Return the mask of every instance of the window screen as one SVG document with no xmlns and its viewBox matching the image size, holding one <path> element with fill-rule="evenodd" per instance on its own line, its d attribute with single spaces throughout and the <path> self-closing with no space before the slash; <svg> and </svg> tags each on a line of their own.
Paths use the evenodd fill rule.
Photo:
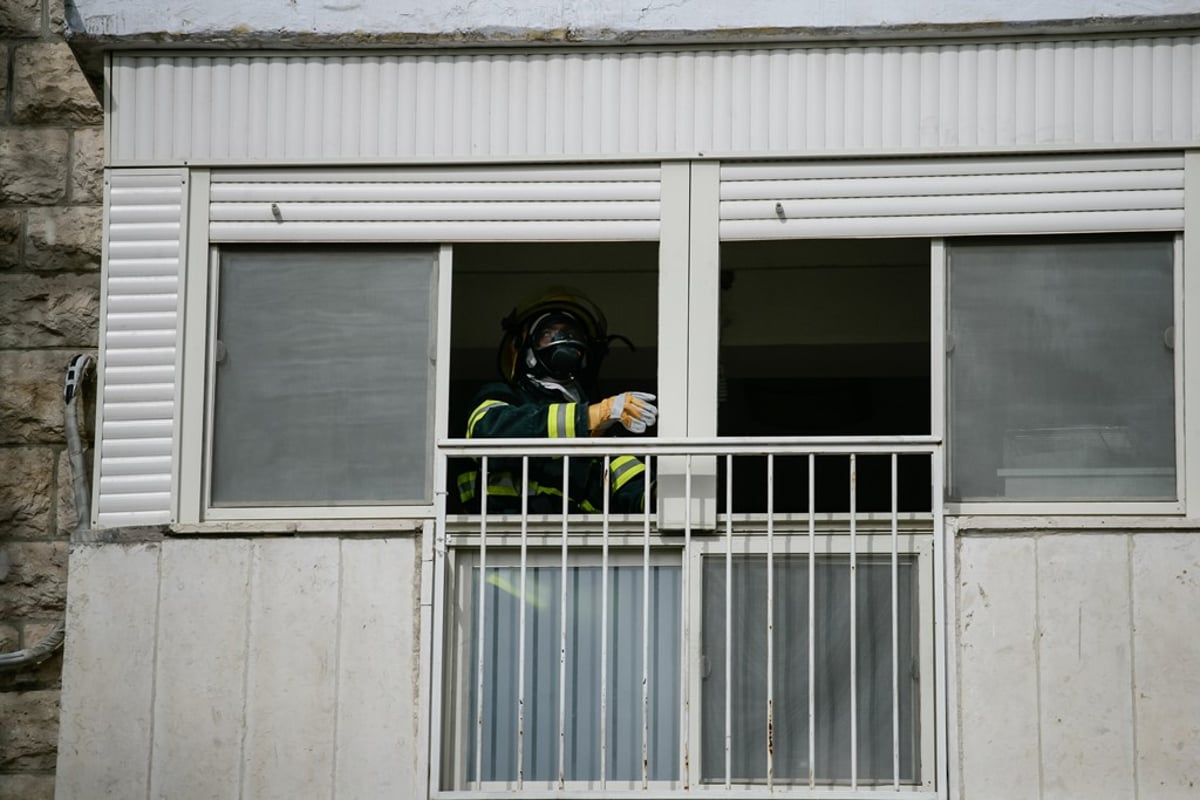
<svg viewBox="0 0 1200 800">
<path fill-rule="evenodd" d="M 212 430 L 211 502 L 213 506 L 352 505 L 427 502 L 430 498 L 432 347 L 435 250 L 342 248 L 224 249 L 220 252 Z"/>
<path fill-rule="evenodd" d="M 1174 426 L 1173 242 L 1169 237 L 1048 238 L 956 243 L 949 248 L 948 416 L 950 439 L 950 496 L 960 500 L 1166 500 L 1176 498 Z"/>
</svg>

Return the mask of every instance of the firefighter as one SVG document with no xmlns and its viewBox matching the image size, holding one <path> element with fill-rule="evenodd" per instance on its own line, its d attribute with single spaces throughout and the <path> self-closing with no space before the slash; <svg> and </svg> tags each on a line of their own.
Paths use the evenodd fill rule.
<svg viewBox="0 0 1200 800">
<path fill-rule="evenodd" d="M 607 333 L 607 321 L 599 308 L 581 293 L 555 287 L 524 307 L 515 309 L 502 321 L 503 333 L 496 360 L 504 382 L 486 383 L 471 402 L 466 438 L 554 438 L 610 435 L 619 431 L 640 434 L 655 425 L 658 413 L 653 394 L 630 390 L 592 402 L 599 366 L 613 340 L 629 341 Z M 576 456 L 569 459 L 567 495 L 569 513 L 602 511 L 605 491 L 609 492 L 609 511 L 628 514 L 644 509 L 646 467 L 639 459 L 624 454 L 610 458 L 609 480 L 605 486 L 602 458 Z M 528 507 L 529 513 L 559 513 L 562 509 L 564 459 L 558 457 L 529 459 Z M 509 513 L 521 511 L 520 487 L 523 472 L 520 458 L 490 458 L 488 480 L 488 512 Z M 479 464 L 458 476 L 459 495 L 465 506 L 479 508 Z"/>
</svg>

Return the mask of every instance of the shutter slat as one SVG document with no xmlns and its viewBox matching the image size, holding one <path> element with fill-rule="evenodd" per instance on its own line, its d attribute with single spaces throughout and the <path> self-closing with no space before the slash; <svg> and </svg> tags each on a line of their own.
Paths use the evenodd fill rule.
<svg viewBox="0 0 1200 800">
<path fill-rule="evenodd" d="M 182 170 L 132 171 L 114 170 L 109 175 L 104 300 L 98 442 L 99 477 L 95 517 L 100 526 L 163 524 L 172 519 L 173 433 L 178 406 L 176 346 L 180 313 L 181 258 L 186 175 Z M 169 119 L 159 114 L 151 137 L 160 156 L 170 145 Z"/>
</svg>

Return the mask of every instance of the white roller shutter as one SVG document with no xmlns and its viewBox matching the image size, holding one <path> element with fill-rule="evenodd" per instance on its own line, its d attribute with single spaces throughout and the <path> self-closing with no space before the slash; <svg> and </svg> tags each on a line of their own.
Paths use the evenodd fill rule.
<svg viewBox="0 0 1200 800">
<path fill-rule="evenodd" d="M 937 236 L 1042 233 L 1072 233 L 1179 230 L 1183 224 L 1183 157 L 1178 153 L 1127 156 L 1099 156 L 841 161 L 815 163 L 763 162 L 724 165 L 721 169 L 720 234 L 723 239 Z"/>
<path fill-rule="evenodd" d="M 212 173 L 209 240 L 216 242 L 360 241 L 418 242 L 590 240 L 656 240 L 659 234 L 660 168 L 656 165 L 526 166 L 472 168 L 390 169 L 363 171 L 302 170 L 265 172 L 241 170 Z"/>
<path fill-rule="evenodd" d="M 108 195 L 105 240 L 100 368 L 100 412 L 95 523 L 103 527 L 170 523 L 174 472 L 173 442 L 179 387 L 176 353 L 180 324 L 181 260 L 187 179 L 185 170 L 141 171 L 111 171 L 106 182 Z"/>
</svg>

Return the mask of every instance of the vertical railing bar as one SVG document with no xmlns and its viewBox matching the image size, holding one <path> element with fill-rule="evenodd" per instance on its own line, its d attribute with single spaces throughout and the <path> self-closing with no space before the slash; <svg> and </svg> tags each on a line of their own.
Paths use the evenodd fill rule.
<svg viewBox="0 0 1200 800">
<path fill-rule="evenodd" d="M 650 488 L 652 484 L 650 455 L 646 455 L 645 463 L 643 505 L 643 564 L 642 611 L 642 743 L 642 790 L 648 789 L 649 709 L 648 668 L 649 643 L 650 569 Z"/>
<path fill-rule="evenodd" d="M 899 671 L 898 648 L 898 469 L 898 455 L 892 452 L 891 457 L 891 632 L 892 680 L 893 788 L 899 791 L 899 760 L 900 756 L 899 733 Z"/>
<path fill-rule="evenodd" d="M 607 776 L 607 689 L 608 645 L 607 626 L 608 622 L 609 542 L 610 514 L 610 464 L 611 456 L 605 455 L 603 462 L 603 479 L 604 483 L 602 525 L 601 594 L 601 647 L 600 670 L 600 788 L 605 788 Z"/>
<path fill-rule="evenodd" d="M 732 536 L 733 505 L 732 484 L 733 456 L 726 454 L 726 504 L 725 601 L 725 627 L 724 666 L 725 684 L 724 701 L 725 729 L 724 733 L 725 755 L 725 788 L 730 789 L 732 785 L 731 775 L 732 769 L 732 682 L 733 678 L 732 663 Z"/>
<path fill-rule="evenodd" d="M 690 662 L 691 646 L 690 613 L 691 604 L 690 594 L 691 516 L 692 474 L 692 456 L 688 454 L 685 458 L 685 511 L 684 548 L 681 561 L 682 600 L 681 605 L 682 620 L 681 677 L 681 725 L 683 790 L 690 791 Z"/>
<path fill-rule="evenodd" d="M 477 631 L 476 698 L 476 725 L 474 770 L 477 784 L 482 787 L 483 713 L 484 706 L 485 632 L 485 618 L 487 553 L 487 542 L 488 456 L 484 455 L 481 459 L 480 483 L 478 490 L 481 494 L 480 540 Z"/>
<path fill-rule="evenodd" d="M 767 789 L 773 791 L 774 781 L 774 754 L 773 677 L 773 656 L 774 652 L 773 629 L 774 571 L 774 454 L 767 454 L 767 495 L 766 499 L 767 525 L 766 630 L 766 674 L 767 754 Z"/>
<path fill-rule="evenodd" d="M 816 553 L 815 540 L 815 454 L 808 454 L 808 685 L 808 758 L 809 788 L 815 788 L 815 600 L 815 557 Z"/>
<path fill-rule="evenodd" d="M 857 574 L 856 531 L 857 475 L 856 454 L 850 453 L 850 461 L 849 556 L 850 569 L 849 573 L 850 583 L 850 710 L 850 769 L 851 773 L 850 784 L 851 789 L 857 788 L 858 769 L 857 758 L 857 613 L 856 592 Z"/>
<path fill-rule="evenodd" d="M 943 447 L 939 445 L 930 452 L 932 482 L 932 505 L 933 529 L 932 533 L 933 567 L 934 682 L 935 702 L 945 708 L 948 702 L 947 649 L 947 618 L 946 581 L 953 568 L 952 555 L 953 541 L 947 542 L 944 520 L 945 468 Z M 949 797 L 948 730 L 948 713 L 936 713 L 934 723 L 935 732 L 934 783 L 939 800 Z"/>
<path fill-rule="evenodd" d="M 526 626 L 525 602 L 527 595 L 528 502 L 529 472 L 529 456 L 522 456 L 521 511 L 519 577 L 519 595 L 521 601 L 518 605 L 519 622 L 518 639 L 518 699 L 517 788 L 522 790 L 524 777 L 525 676 L 525 654 Z"/>
<path fill-rule="evenodd" d="M 565 727 L 566 705 L 566 661 L 567 631 L 568 541 L 569 484 L 570 456 L 563 456 L 562 502 L 561 556 L 560 579 L 560 655 L 559 678 L 558 727 L 558 785 L 561 790 L 565 787 Z"/>
</svg>

